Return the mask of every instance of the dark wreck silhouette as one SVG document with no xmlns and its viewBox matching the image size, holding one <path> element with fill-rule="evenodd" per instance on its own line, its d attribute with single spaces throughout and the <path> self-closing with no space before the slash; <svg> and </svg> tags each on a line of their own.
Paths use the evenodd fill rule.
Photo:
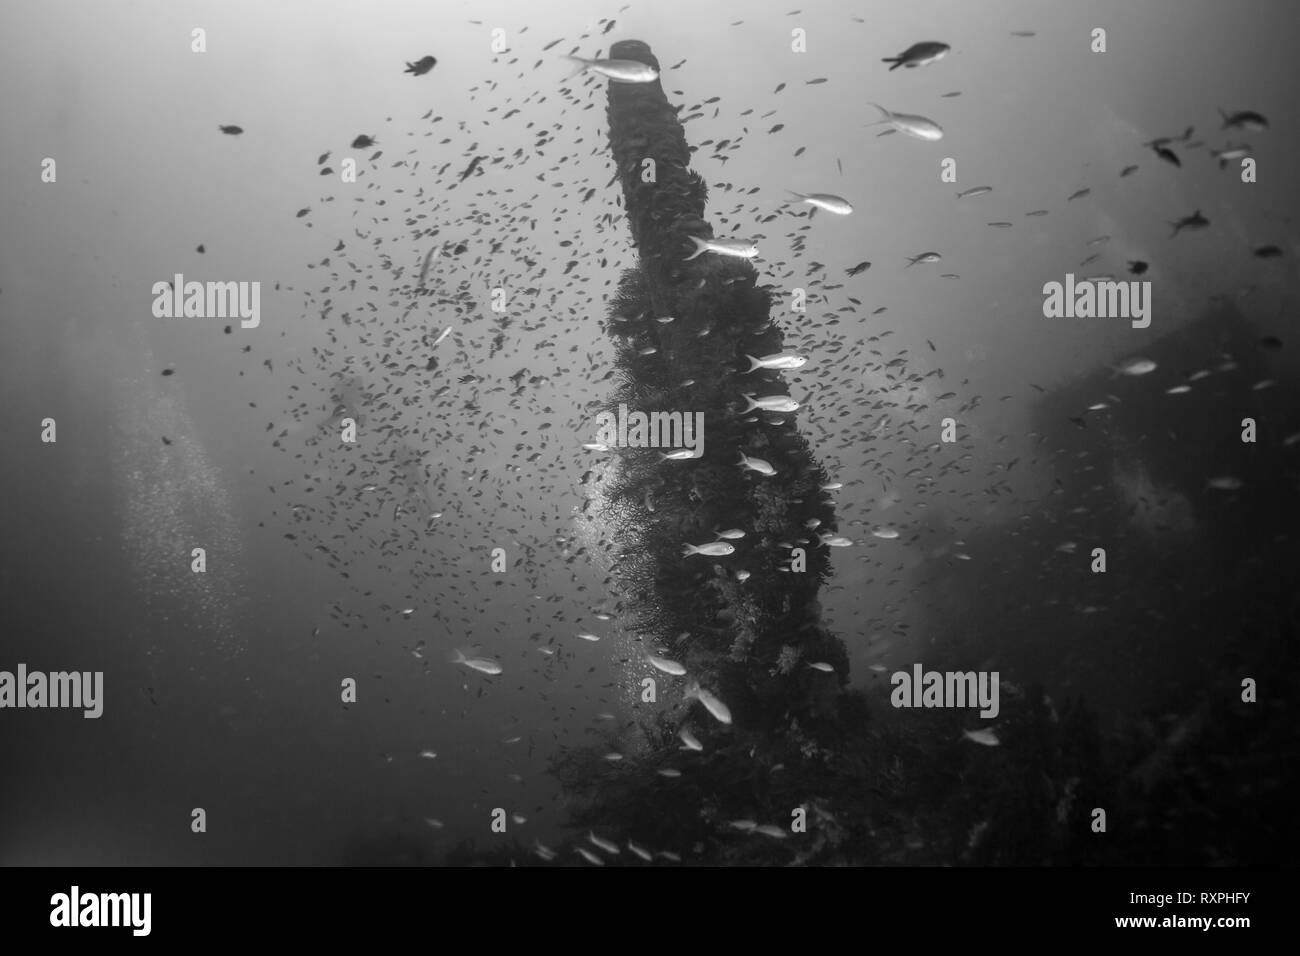
<svg viewBox="0 0 1300 956">
<path fill-rule="evenodd" d="M 1279 446 L 1290 393 L 1246 395 L 1226 378 L 1183 406 L 1198 426 L 1162 445 L 1170 416 L 1104 369 L 1041 401 L 1035 427 L 1051 447 L 1057 486 L 1028 522 L 967 534 L 967 550 L 989 556 L 980 570 L 929 567 L 926 585 L 946 594 L 951 617 L 934 620 L 935 645 L 955 666 L 1014 663 L 1032 673 L 1038 656 L 1126 670 L 1129 662 L 1087 658 L 1088 605 L 1103 605 L 1153 647 L 1174 648 L 1198 619 L 1226 633 L 1187 673 L 1200 682 L 1194 695 L 1102 721 L 1078 696 L 1053 702 L 1033 680 L 1003 693 L 996 748 L 962 740 L 968 717 L 950 710 L 894 711 L 849 688 L 845 645 L 823 626 L 817 593 L 828 572 L 828 551 L 817 535 L 836 533 L 836 517 L 825 474 L 797 429 L 797 413 L 745 412 L 741 394 L 788 395 L 779 372 L 747 372 L 746 356 L 782 352 L 782 332 L 771 320 L 772 297 L 749 262 L 710 254 L 687 261 L 693 236 L 709 238 L 706 185 L 689 167 L 690 153 L 681 122 L 657 82 L 608 85 L 610 144 L 640 264 L 624 274 L 604 328 L 616 343 L 618 383 L 605 408 L 705 414 L 705 451 L 700 459 L 664 460 L 656 449 L 617 448 L 587 512 L 614 561 L 609 581 L 623 627 L 647 650 L 684 663 L 686 680 L 644 670 L 657 681 L 657 701 L 637 704 L 633 731 L 593 747 L 562 751 L 551 763 L 567 797 L 575 835 L 547 859 L 512 836 L 460 843 L 445 864 L 585 865 L 579 846 L 609 865 L 649 865 L 627 843 L 654 853 L 653 865 L 932 864 L 1015 865 L 1236 864 L 1282 862 L 1297 843 L 1288 805 L 1298 765 L 1293 703 L 1300 678 L 1293 534 L 1276 524 L 1278 501 L 1294 502 L 1295 456 Z M 1216 313 L 1159 343 L 1150 356 L 1173 366 L 1195 354 L 1232 352 L 1256 379 L 1251 333 L 1231 316 Z M 1130 468 L 1189 503 L 1186 510 L 1142 516 L 1148 531 L 1133 530 L 1143 486 L 1123 484 Z M 1231 463 L 1258 498 L 1242 493 L 1225 521 L 1223 493 L 1208 494 L 1198 460 Z M 1117 602 L 1113 584 L 1088 577 L 1087 553 L 1094 539 L 1104 539 L 1133 575 Z M 731 555 L 682 557 L 684 543 L 705 543 L 727 527 L 746 530 Z M 687 678 L 696 680 L 730 706 L 733 722 L 724 725 L 681 692 Z M 1256 411 L 1269 437 L 1243 452 L 1231 422 Z M 648 45 L 630 40 L 614 44 L 609 56 L 659 65 Z M 1122 390 L 1116 411 L 1067 425 L 1088 403 Z M 1267 689 L 1268 703 L 1241 704 L 1239 678 L 1254 674 Z M 1170 575 L 1184 575 L 1187 606 L 1168 608 Z M 739 466 L 740 453 L 770 462 L 776 474 L 761 476 Z M 683 726 L 695 732 L 704 750 L 686 751 L 677 737 Z M 1079 543 L 1070 568 L 1054 548 L 1067 538 Z M 587 831 L 624 848 L 614 856 L 588 843 Z M 1196 602 L 1212 586 L 1229 591 L 1216 597 L 1214 613 Z M 806 571 L 788 570 L 795 545 L 807 551 Z M 1106 833 L 1093 829 L 1096 808 L 1107 811 Z M 625 756 L 615 764 L 602 758 L 613 742 Z"/>
</svg>

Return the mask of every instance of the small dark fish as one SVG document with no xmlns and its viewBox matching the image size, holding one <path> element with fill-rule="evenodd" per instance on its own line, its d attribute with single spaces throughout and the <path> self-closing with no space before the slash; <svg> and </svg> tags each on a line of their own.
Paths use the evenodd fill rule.
<svg viewBox="0 0 1300 956">
<path fill-rule="evenodd" d="M 479 156 L 475 156 L 467 167 L 459 176 L 459 180 L 463 182 L 466 179 L 477 169 L 483 157 Z"/>
<path fill-rule="evenodd" d="M 1010 35 L 1017 37 L 1028 38 L 1036 36 L 1036 31 L 1012 31 Z"/>
<path fill-rule="evenodd" d="M 891 63 L 890 72 L 901 66 L 912 68 L 931 64 L 943 58 L 950 50 L 949 45 L 941 42 L 927 41 L 914 44 L 897 56 L 886 58 L 882 58 L 882 62 Z"/>
<path fill-rule="evenodd" d="M 602 35 L 606 34 L 614 28 L 616 24 L 616 20 L 611 19 L 607 24 L 603 31 L 602 30 Z"/>
<path fill-rule="evenodd" d="M 1275 336 L 1266 336 L 1259 339 L 1258 344 L 1261 348 L 1269 350 L 1277 350 L 1283 348 L 1283 343 L 1281 339 Z"/>
<path fill-rule="evenodd" d="M 1174 228 L 1170 238 L 1174 237 L 1181 231 L 1185 229 L 1194 231 L 1205 228 L 1210 225 L 1209 220 L 1202 216 L 1199 208 L 1190 216 L 1185 217 L 1175 222 L 1169 224 Z"/>
<path fill-rule="evenodd" d="M 865 271 L 870 268 L 872 262 L 864 261 L 846 270 L 846 271 L 849 276 L 855 276 Z"/>
<path fill-rule="evenodd" d="M 318 157 L 317 165 L 323 165 L 327 160 L 331 154 L 328 150 L 327 152 Z"/>
<path fill-rule="evenodd" d="M 1048 214 L 1048 210 L 1044 209 L 1039 210 L 1034 210 L 1027 213 L 1026 212 L 1026 216 L 1033 217 L 1044 216 Z"/>
<path fill-rule="evenodd" d="M 296 218 L 301 218 L 306 215 L 310 212 L 310 208 L 303 208 L 296 213 Z"/>
<path fill-rule="evenodd" d="M 175 370 L 171 368 L 167 368 L 162 371 L 161 374 L 163 377 L 167 377 L 173 375 Z"/>
<path fill-rule="evenodd" d="M 1086 429 L 1086 423 L 1082 417 L 1069 417 L 1067 420 L 1071 423 L 1082 429 Z"/>
<path fill-rule="evenodd" d="M 1253 249 L 1253 255 L 1258 258 L 1268 258 L 1281 257 L 1282 251 L 1277 245 L 1267 245 Z"/>
<path fill-rule="evenodd" d="M 1220 114 L 1224 121 L 1222 129 L 1239 128 L 1255 131 L 1264 131 L 1268 129 L 1268 122 L 1262 115 L 1252 111 L 1241 111 L 1230 114 L 1220 109 Z"/>
<path fill-rule="evenodd" d="M 1125 177 L 1137 171 L 1139 167 L 1136 165 L 1128 165 L 1121 170 L 1120 177 Z"/>
<path fill-rule="evenodd" d="M 202 243 L 196 247 L 196 252 L 200 254 L 205 254 L 205 247 Z"/>
<path fill-rule="evenodd" d="M 1155 145 L 1153 148 L 1157 156 L 1177 167 L 1181 167 L 1181 162 L 1176 154 L 1170 149 L 1163 145 Z"/>
<path fill-rule="evenodd" d="M 1011 228 L 1013 224 L 1009 222 L 1001 221 L 996 221 L 987 223 L 988 226 L 998 228 Z"/>
<path fill-rule="evenodd" d="M 239 135 L 244 132 L 243 128 L 236 125 L 220 125 L 219 130 L 223 133 L 229 135 Z"/>
<path fill-rule="evenodd" d="M 1067 201 L 1071 201 L 1077 198 L 1083 198 L 1090 194 L 1090 188 L 1083 188 L 1076 191 L 1067 197 Z"/>
<path fill-rule="evenodd" d="M 406 67 L 403 73 L 409 73 L 415 76 L 420 76 L 426 74 L 435 66 L 437 62 L 436 58 L 430 55 L 426 55 L 419 60 L 414 62 L 406 62 Z"/>
<path fill-rule="evenodd" d="M 171 440 L 165 436 L 161 436 L 161 439 L 164 445 L 169 446 L 173 444 Z"/>
<path fill-rule="evenodd" d="M 436 357 L 430 357 L 426 366 L 425 371 L 435 371 L 437 368 L 437 361 Z"/>
<path fill-rule="evenodd" d="M 1149 267 L 1147 262 L 1139 260 L 1128 261 L 1128 267 L 1131 274 L 1140 275 L 1145 274 Z"/>
<path fill-rule="evenodd" d="M 351 144 L 351 148 L 356 149 L 364 149 L 376 144 L 377 140 L 370 136 L 362 134 L 355 138 Z"/>
</svg>

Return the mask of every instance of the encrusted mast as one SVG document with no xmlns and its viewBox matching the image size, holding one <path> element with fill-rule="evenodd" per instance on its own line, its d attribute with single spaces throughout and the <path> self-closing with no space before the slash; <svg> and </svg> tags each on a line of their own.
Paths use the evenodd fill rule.
<svg viewBox="0 0 1300 956">
<path fill-rule="evenodd" d="M 828 550 L 818 535 L 835 533 L 836 519 L 823 472 L 797 430 L 795 413 L 747 409 L 746 393 L 757 398 L 790 395 L 780 372 L 752 367 L 747 357 L 783 352 L 783 334 L 771 321 L 772 294 L 756 284 L 757 273 L 748 260 L 707 253 L 687 261 L 694 247 L 690 237 L 750 240 L 750 236 L 713 236 L 705 217 L 707 186 L 689 167 L 690 153 L 677 109 L 669 105 L 660 82 L 608 84 L 609 140 L 640 265 L 624 275 L 610 313 L 608 330 L 615 339 L 620 385 L 607 408 L 704 415 L 703 454 L 695 459 L 664 459 L 658 449 L 622 449 L 609 481 L 613 541 L 622 548 L 619 570 L 625 622 L 651 650 L 684 662 L 692 677 L 730 706 L 735 722 L 726 730 L 699 708 L 687 718 L 697 730 L 761 748 L 776 735 L 808 732 L 848 679 L 845 647 L 822 628 L 817 593 L 828 568 Z M 610 56 L 660 66 L 646 43 L 626 40 L 613 45 Z M 686 544 L 704 545 L 733 528 L 745 535 L 726 539 L 734 554 L 683 556 Z M 742 454 L 776 470 L 769 475 L 742 465 Z"/>
</svg>

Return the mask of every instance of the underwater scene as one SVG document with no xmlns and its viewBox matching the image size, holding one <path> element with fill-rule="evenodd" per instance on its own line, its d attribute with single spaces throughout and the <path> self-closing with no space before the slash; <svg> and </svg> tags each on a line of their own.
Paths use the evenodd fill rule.
<svg viewBox="0 0 1300 956">
<path fill-rule="evenodd" d="M 0 565 L 0 865 L 48 866 L 990 867 L 1291 866 L 1300 843 L 1293 803 L 1300 771 L 1300 372 L 1296 92 L 1300 10 L 1284 4 L 1203 0 L 890 0 L 535 0 L 298 0 L 172 3 L 10 0 L 0 30 L 0 371 L 5 427 Z"/>
</svg>

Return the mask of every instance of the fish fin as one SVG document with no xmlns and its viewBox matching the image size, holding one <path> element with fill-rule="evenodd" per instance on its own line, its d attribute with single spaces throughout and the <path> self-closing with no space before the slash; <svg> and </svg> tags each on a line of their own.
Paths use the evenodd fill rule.
<svg viewBox="0 0 1300 956">
<path fill-rule="evenodd" d="M 902 57 L 895 57 L 893 58 L 882 58 L 882 62 L 891 62 L 890 72 L 898 68 L 902 65 Z"/>
<path fill-rule="evenodd" d="M 742 393 L 742 397 L 744 397 L 747 403 L 747 407 L 742 410 L 742 414 L 744 414 L 759 407 L 757 402 L 755 402 L 752 395 Z"/>
<path fill-rule="evenodd" d="M 786 191 L 791 196 L 795 198 L 786 200 L 784 201 L 788 203 L 790 202 L 801 201 L 806 197 L 802 194 L 788 189 Z"/>
<path fill-rule="evenodd" d="M 693 546 L 688 544 L 684 546 L 682 554 L 683 557 L 690 556 L 695 553 L 698 553 L 696 548 Z"/>
<path fill-rule="evenodd" d="M 578 66 L 574 71 L 566 76 L 565 81 L 570 80 L 577 76 L 587 69 L 591 61 L 572 55 L 565 55 L 566 59 L 576 62 Z"/>
<path fill-rule="evenodd" d="M 761 367 L 761 363 L 758 359 L 751 355 L 745 353 L 745 358 L 749 359 L 751 365 L 745 374 L 748 374 Z"/>
<path fill-rule="evenodd" d="M 707 243 L 696 236 L 692 235 L 687 237 L 695 244 L 695 251 L 690 255 L 686 257 L 683 261 L 689 261 L 697 257 L 707 249 Z"/>
<path fill-rule="evenodd" d="M 878 103 L 870 102 L 869 104 L 877 109 L 883 114 L 883 118 L 873 123 L 867 125 L 877 125 L 891 121 L 893 114 Z"/>
</svg>

